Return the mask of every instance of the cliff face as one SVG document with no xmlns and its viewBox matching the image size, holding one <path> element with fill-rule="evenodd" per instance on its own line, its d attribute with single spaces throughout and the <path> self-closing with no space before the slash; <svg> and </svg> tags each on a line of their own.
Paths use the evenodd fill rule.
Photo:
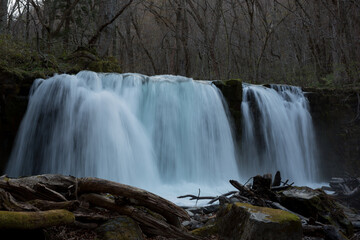
<svg viewBox="0 0 360 240">
<path fill-rule="evenodd" d="M 232 124 L 235 131 L 235 138 L 237 142 L 240 142 L 241 138 L 242 126 L 241 106 L 242 100 L 242 81 L 240 80 L 232 79 L 234 80 L 220 81 L 215 81 L 213 82 L 217 88 L 221 91 L 227 103 L 231 117 Z"/>
<path fill-rule="evenodd" d="M 305 88 L 304 90 L 307 94 L 311 109 L 311 113 L 316 130 L 316 134 L 319 146 L 321 161 L 320 170 L 324 178 L 328 178 L 332 176 L 341 176 L 347 173 L 354 176 L 358 176 L 360 172 L 360 89 L 316 89 Z"/>
<path fill-rule="evenodd" d="M 26 111 L 28 100 L 28 96 L 29 92 L 33 79 L 25 79 L 19 80 L 15 75 L 1 73 L 0 76 L 0 140 L 0 172 L 3 172 L 10 154 L 12 147 L 14 141 L 22 119 Z"/>
<path fill-rule="evenodd" d="M 360 89 L 331 89 L 303 88 L 309 101 L 311 113 L 315 127 L 318 145 L 320 162 L 320 169 L 319 178 L 326 180 L 335 176 L 342 176 L 346 173 L 357 177 L 360 173 Z M 240 82 L 236 83 L 232 80 L 222 83 L 216 82 L 215 84 L 222 92 L 228 103 L 230 112 L 234 121 L 237 141 L 241 140 L 241 96 L 242 90 Z"/>
</svg>

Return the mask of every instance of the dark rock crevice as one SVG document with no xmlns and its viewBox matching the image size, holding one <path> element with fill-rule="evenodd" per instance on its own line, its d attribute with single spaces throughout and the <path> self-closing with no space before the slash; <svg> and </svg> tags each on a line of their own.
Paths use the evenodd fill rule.
<svg viewBox="0 0 360 240">
<path fill-rule="evenodd" d="M 320 163 L 320 169 L 323 178 L 327 180 L 334 176 L 342 176 L 346 174 L 358 177 L 360 168 L 360 122 L 359 115 L 360 99 L 359 97 L 360 89 L 324 89 L 306 88 L 302 90 L 308 93 L 306 94 L 310 104 L 311 113 L 315 127 L 317 139 L 321 162 Z"/>
</svg>

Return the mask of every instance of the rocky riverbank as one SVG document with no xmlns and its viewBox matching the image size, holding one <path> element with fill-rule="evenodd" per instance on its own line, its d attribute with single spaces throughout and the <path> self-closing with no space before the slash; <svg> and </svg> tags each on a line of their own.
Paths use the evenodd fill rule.
<svg viewBox="0 0 360 240">
<path fill-rule="evenodd" d="M 4 176 L 0 178 L 0 234 L 11 234 L 14 239 L 31 236 L 41 239 L 174 239 L 284 239 L 358 239 L 360 228 L 360 216 L 358 210 L 345 206 L 346 202 L 338 202 L 335 196 L 328 195 L 320 189 L 312 189 L 305 187 L 294 187 L 283 182 L 280 186 L 274 186 L 270 175 L 255 176 L 252 184 L 245 186 L 233 180 L 229 182 L 237 189 L 218 197 L 186 196 L 195 199 L 211 199 L 212 204 L 201 207 L 185 207 L 181 208 L 162 198 L 146 191 L 129 186 L 105 180 L 92 178 L 76 178 L 68 176 L 54 175 L 42 175 L 15 179 Z"/>
</svg>

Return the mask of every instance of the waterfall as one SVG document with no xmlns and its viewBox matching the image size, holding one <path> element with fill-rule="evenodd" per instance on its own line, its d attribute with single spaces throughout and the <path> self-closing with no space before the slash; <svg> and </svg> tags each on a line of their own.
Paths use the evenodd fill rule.
<svg viewBox="0 0 360 240">
<path fill-rule="evenodd" d="M 14 176 L 49 173 L 71 174 L 79 177 L 88 176 L 104 178 L 149 189 L 157 188 L 161 184 L 181 184 L 185 182 L 210 185 L 239 177 L 231 129 L 226 114 L 221 93 L 210 81 L 195 81 L 184 77 L 167 75 L 150 77 L 138 74 L 105 74 L 83 71 L 76 75 L 57 75 L 46 80 L 37 79 L 32 88 L 27 111 L 20 128 L 15 145 L 6 170 L 7 174 Z"/>
<path fill-rule="evenodd" d="M 311 183 L 316 180 L 317 174 L 317 168 L 316 161 L 317 157 L 315 136 L 311 117 L 307 100 L 300 88 L 281 85 L 273 85 L 269 88 L 262 86 L 243 84 L 243 99 L 241 108 L 243 116 L 242 145 L 241 151 L 242 161 L 240 169 L 243 177 L 250 177 L 259 174 L 281 172 L 283 179 L 289 179 L 297 184 Z"/>
<path fill-rule="evenodd" d="M 106 74 L 83 71 L 75 75 L 56 75 L 46 80 L 40 78 L 34 82 L 31 90 L 27 111 L 21 125 L 6 171 L 9 176 L 18 176 L 48 173 L 56 173 L 81 177 L 90 176 L 108 179 L 144 188 L 159 194 L 174 192 L 170 199 L 175 202 L 178 195 L 186 193 L 197 194 L 200 186 L 202 195 L 217 195 L 232 190 L 227 181 L 233 178 L 242 181 L 257 174 L 274 173 L 279 169 L 284 179 L 289 179 L 297 184 L 313 183 L 317 176 L 315 137 L 307 100 L 300 88 L 287 86 L 274 85 L 270 88 L 246 84 L 243 85 L 243 99 L 241 108 L 243 116 L 242 140 L 238 162 L 234 153 L 238 151 L 233 141 L 232 132 L 226 113 L 226 104 L 220 91 L 209 81 L 195 81 L 189 78 L 167 75 L 149 77 L 138 74 Z"/>
</svg>

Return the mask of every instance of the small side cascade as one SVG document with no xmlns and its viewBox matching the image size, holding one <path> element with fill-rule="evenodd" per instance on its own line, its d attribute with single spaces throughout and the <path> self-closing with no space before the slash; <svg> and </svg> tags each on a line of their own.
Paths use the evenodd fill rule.
<svg viewBox="0 0 360 240">
<path fill-rule="evenodd" d="M 308 101 L 299 87 L 280 85 L 271 85 L 270 88 L 256 85 L 243 84 L 243 100 L 241 108 L 243 116 L 243 134 L 241 150 L 241 175 L 244 177 L 250 177 L 258 174 L 273 173 L 279 170 L 284 178 L 290 179 L 298 184 L 303 184 L 315 182 L 317 175 L 317 150 L 313 124 L 309 109 Z"/>
</svg>

